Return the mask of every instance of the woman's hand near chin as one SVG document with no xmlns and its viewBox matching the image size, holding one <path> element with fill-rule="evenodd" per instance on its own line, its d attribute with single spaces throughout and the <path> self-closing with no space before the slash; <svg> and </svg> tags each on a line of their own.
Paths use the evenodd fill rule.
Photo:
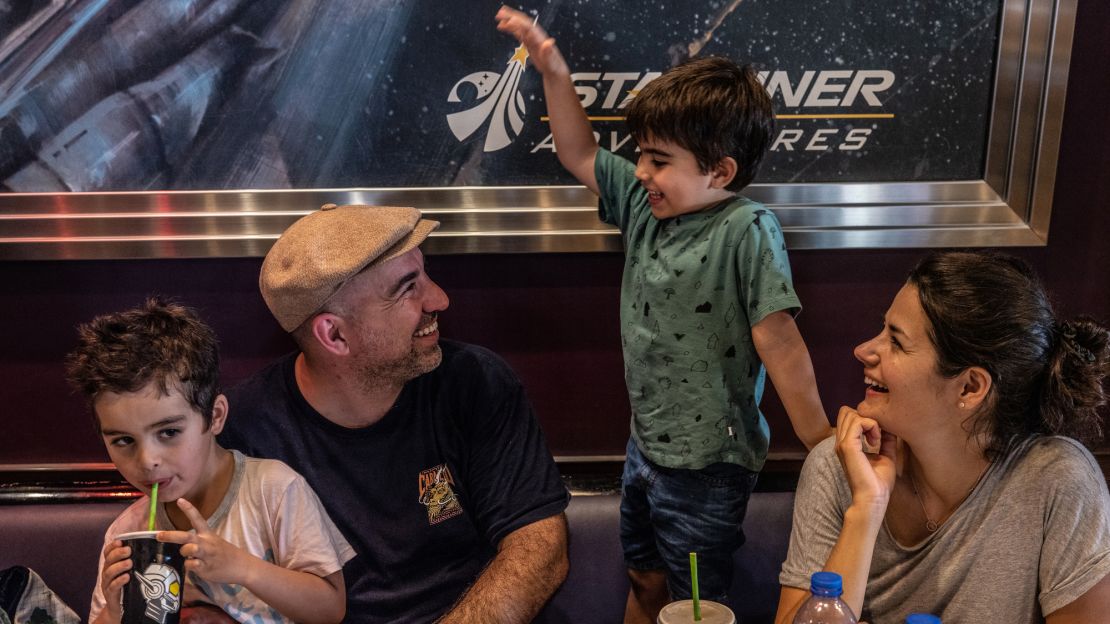
<svg viewBox="0 0 1110 624">
<path fill-rule="evenodd" d="M 893 434 L 883 433 L 877 421 L 860 415 L 855 409 L 845 406 L 839 410 L 835 441 L 838 458 L 846 474 L 853 500 L 845 511 L 839 535 L 822 569 L 840 574 L 843 581 L 843 599 L 856 614 L 861 612 L 877 534 L 881 527 L 896 479 L 897 438 Z M 808 594 L 796 588 L 783 587 L 776 622 L 790 622 Z M 865 453 L 865 448 L 878 448 L 878 453 Z"/>
<path fill-rule="evenodd" d="M 861 415 L 854 409 L 844 405 L 839 411 L 836 432 L 836 452 L 846 474 L 852 494 L 852 506 L 881 518 L 885 512 L 896 478 L 897 438 L 893 435 L 882 431 L 877 421 Z M 878 448 L 878 453 L 865 452 L 865 439 L 867 448 Z"/>
</svg>

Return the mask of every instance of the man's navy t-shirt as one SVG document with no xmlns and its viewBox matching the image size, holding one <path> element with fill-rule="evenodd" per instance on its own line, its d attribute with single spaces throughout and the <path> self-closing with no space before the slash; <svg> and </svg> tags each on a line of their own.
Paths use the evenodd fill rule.
<svg viewBox="0 0 1110 624">
<path fill-rule="evenodd" d="M 521 384 L 504 360 L 483 348 L 442 340 L 443 362 L 437 369 L 408 383 L 391 410 L 377 424 L 352 430 L 327 421 L 309 405 L 294 382 L 295 353 L 278 360 L 229 391 L 230 416 L 219 442 L 249 455 L 281 459 L 303 475 L 319 496 L 332 519 L 358 554 L 344 569 L 348 600 L 347 622 L 418 622 L 435 620 L 452 606 L 494 555 L 499 541 L 514 530 L 564 511 L 569 499 Z"/>
</svg>

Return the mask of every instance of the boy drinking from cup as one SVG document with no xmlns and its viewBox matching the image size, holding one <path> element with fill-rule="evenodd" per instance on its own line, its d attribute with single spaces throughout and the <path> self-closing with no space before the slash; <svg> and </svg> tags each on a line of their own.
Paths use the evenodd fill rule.
<svg viewBox="0 0 1110 624">
<path fill-rule="evenodd" d="M 219 366 L 215 334 L 189 308 L 153 299 L 136 309 L 98 317 L 78 328 L 79 345 L 67 358 L 68 380 L 88 398 L 110 458 L 124 478 L 145 495 L 123 512 L 107 530 L 89 620 L 95 624 L 115 624 L 121 621 L 121 589 L 141 571 L 131 569 L 130 550 L 116 536 L 148 528 L 151 490 L 157 491 L 157 504 L 152 515 L 159 541 L 181 544 L 181 553 L 186 559 L 183 604 L 214 605 L 237 621 L 286 622 L 338 622 L 345 616 L 345 590 L 341 567 L 355 555 L 302 477 L 280 461 L 250 458 L 221 447 L 215 440 L 228 418 L 228 401 L 217 389 Z"/>
</svg>

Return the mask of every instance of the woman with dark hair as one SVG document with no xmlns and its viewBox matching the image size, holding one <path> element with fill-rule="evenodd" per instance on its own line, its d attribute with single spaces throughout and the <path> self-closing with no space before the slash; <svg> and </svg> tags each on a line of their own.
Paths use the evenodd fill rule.
<svg viewBox="0 0 1110 624">
<path fill-rule="evenodd" d="M 1105 379 L 1110 368 L 1108 330 L 1087 319 L 1058 323 L 1042 286 L 1021 260 L 993 254 L 950 252 L 930 255 L 915 268 L 885 315 L 881 334 L 854 349 L 864 368 L 865 398 L 857 407 L 840 409 L 836 436 L 819 444 L 806 460 L 798 486 L 789 553 L 779 578 L 782 585 L 777 622 L 789 622 L 807 595 L 812 571 L 837 571 L 844 579 L 844 599 L 864 621 L 900 623 L 909 612 L 934 613 L 947 622 L 1096 622 L 1110 619 L 1110 496 L 1097 462 L 1077 440 L 1091 442 L 1101 437 L 1100 407 L 1106 404 Z"/>
</svg>

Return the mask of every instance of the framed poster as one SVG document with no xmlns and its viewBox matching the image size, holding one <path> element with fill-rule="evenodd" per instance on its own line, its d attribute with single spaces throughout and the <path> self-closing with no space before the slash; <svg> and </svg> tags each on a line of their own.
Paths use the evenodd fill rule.
<svg viewBox="0 0 1110 624">
<path fill-rule="evenodd" d="M 0 16 L 0 258 L 103 258 L 261 255 L 290 222 L 326 202 L 416 206 L 444 224 L 427 246 L 440 253 L 618 250 L 619 234 L 596 219 L 596 199 L 560 168 L 548 128 L 540 78 L 516 42 L 495 30 L 496 1 L 435 2 L 335 0 L 36 0 Z M 638 89 L 686 57 L 715 54 L 754 64 L 776 105 L 775 140 L 748 195 L 776 210 L 792 248 L 1042 245 L 1047 237 L 1076 0 L 955 0 L 941 4 L 898 0 L 693 0 L 655 4 L 635 0 L 566 0 L 522 5 L 558 40 L 601 145 L 633 159 L 637 149 L 623 125 L 623 110 Z"/>
</svg>

